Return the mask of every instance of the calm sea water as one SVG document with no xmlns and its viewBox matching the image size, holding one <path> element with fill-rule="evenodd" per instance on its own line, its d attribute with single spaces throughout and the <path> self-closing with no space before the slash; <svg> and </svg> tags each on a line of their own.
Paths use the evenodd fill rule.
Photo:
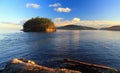
<svg viewBox="0 0 120 73">
<path fill-rule="evenodd" d="M 17 32 L 8 32 L 10 33 L 3 31 L 6 33 L 0 32 L 0 67 L 4 67 L 7 61 L 8 61 L 14 58 L 21 58 L 25 57 L 25 58 L 33 60 L 39 64 L 41 64 L 47 66 L 54 66 L 54 62 L 58 60 L 61 60 L 65 58 L 76 59 L 82 61 L 103 65 L 109 66 L 111 67 L 120 68 L 120 32 L 118 31 L 106 31 L 94 30 L 90 31 L 86 30 L 81 31 L 73 30 L 75 31 L 69 30 L 58 30 L 57 32 L 51 33 L 33 33 Z"/>
</svg>

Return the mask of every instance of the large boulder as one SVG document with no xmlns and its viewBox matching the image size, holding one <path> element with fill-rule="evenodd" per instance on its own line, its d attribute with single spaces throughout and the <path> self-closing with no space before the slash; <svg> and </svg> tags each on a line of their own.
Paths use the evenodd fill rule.
<svg viewBox="0 0 120 73">
<path fill-rule="evenodd" d="M 36 17 L 37 18 L 33 18 L 25 22 L 23 26 L 23 31 L 26 32 L 52 32 L 56 31 L 56 28 L 54 24 L 50 19 L 46 18 L 42 18 Z"/>
</svg>

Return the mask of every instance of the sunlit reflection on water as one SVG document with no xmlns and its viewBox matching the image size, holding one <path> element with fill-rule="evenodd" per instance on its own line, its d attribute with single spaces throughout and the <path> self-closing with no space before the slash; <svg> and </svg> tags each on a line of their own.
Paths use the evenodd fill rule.
<svg viewBox="0 0 120 73">
<path fill-rule="evenodd" d="M 39 64 L 45 65 L 48 66 L 51 64 L 53 64 L 53 61 L 60 60 L 64 59 L 65 58 L 77 59 L 81 61 L 90 62 L 88 63 L 93 63 L 110 66 L 111 67 L 120 68 L 120 41 L 120 32 L 116 31 L 104 31 L 94 30 L 89 31 L 85 30 L 81 31 L 77 30 L 71 31 L 73 30 L 58 30 L 57 32 L 51 33 L 35 33 L 31 32 L 29 33 L 25 33 L 21 31 L 17 32 L 19 31 L 9 32 L 5 31 L 1 33 L 0 34 L 0 67 L 4 66 L 5 65 L 7 61 L 11 60 L 13 58 L 18 58 L 25 57 L 28 59 L 34 60 L 35 61 Z"/>
</svg>

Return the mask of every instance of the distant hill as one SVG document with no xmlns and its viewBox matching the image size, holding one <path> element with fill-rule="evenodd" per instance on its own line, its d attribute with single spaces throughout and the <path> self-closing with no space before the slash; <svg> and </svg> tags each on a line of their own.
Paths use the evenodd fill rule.
<svg viewBox="0 0 120 73">
<path fill-rule="evenodd" d="M 66 26 L 59 27 L 56 29 L 60 29 L 69 30 L 98 30 L 95 28 L 85 26 L 81 26 L 73 25 L 68 25 Z"/>
<path fill-rule="evenodd" d="M 116 31 L 120 31 L 120 26 L 114 26 L 106 28 L 101 28 L 101 30 L 111 30 Z"/>
</svg>

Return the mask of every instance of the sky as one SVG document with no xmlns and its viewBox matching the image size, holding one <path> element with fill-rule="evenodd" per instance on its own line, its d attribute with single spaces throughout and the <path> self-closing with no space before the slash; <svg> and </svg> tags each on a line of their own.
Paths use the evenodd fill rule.
<svg viewBox="0 0 120 73">
<path fill-rule="evenodd" d="M 22 28 L 22 26 L 24 23 L 26 21 L 31 18 L 37 17 L 37 16 L 41 17 L 45 17 L 50 19 L 53 20 L 56 26 L 63 26 L 72 24 L 86 26 L 94 27 L 99 28 L 112 26 L 116 25 L 120 25 L 120 0 L 0 0 L 0 28 L 13 28 Z"/>
</svg>

